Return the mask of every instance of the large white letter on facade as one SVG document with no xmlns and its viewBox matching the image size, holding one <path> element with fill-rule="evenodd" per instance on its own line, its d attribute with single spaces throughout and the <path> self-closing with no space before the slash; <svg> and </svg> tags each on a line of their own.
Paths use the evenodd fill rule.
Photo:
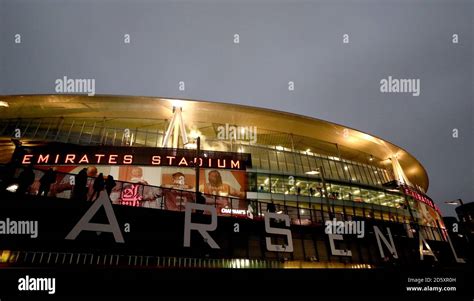
<svg viewBox="0 0 474 301">
<path fill-rule="evenodd" d="M 432 251 L 430 247 L 422 235 L 420 231 L 419 234 L 419 244 L 420 260 L 424 260 L 424 255 L 431 256 L 433 256 L 436 262 L 437 261 L 438 261 L 435 255 Z M 426 250 L 424 250 L 423 245 L 428 249 Z"/>
<path fill-rule="evenodd" d="M 80 232 L 84 231 L 105 232 L 109 232 L 113 233 L 116 243 L 124 243 L 124 240 L 109 198 L 106 193 L 107 192 L 102 192 L 97 200 L 93 202 L 92 206 L 88 210 L 71 231 L 64 239 L 75 240 L 80 233 Z M 103 205 L 107 217 L 110 224 L 103 224 L 91 223 L 90 221 L 100 208 Z"/>
<path fill-rule="evenodd" d="M 389 243 L 377 226 L 374 225 L 374 231 L 381 256 L 383 259 L 385 256 L 381 243 L 381 239 L 383 241 L 385 245 L 388 249 L 395 259 L 398 259 L 398 256 L 390 230 L 387 226 L 387 230 L 390 241 L 390 245 Z"/>
<path fill-rule="evenodd" d="M 338 234 L 328 234 L 330 245 L 332 255 L 341 256 L 352 256 L 352 252 L 349 250 L 344 250 L 336 249 L 335 245 L 334 240 L 343 240 L 343 236 Z"/>
<path fill-rule="evenodd" d="M 290 229 L 274 228 L 270 226 L 270 219 L 284 220 L 287 227 L 291 226 L 290 225 L 290 219 L 288 215 L 279 214 L 275 213 L 268 212 L 264 214 L 265 227 L 265 231 L 269 234 L 274 234 L 283 235 L 287 237 L 288 245 L 280 245 L 272 244 L 270 237 L 266 237 L 266 246 L 268 251 L 283 252 L 293 252 L 293 248 L 292 235 Z"/>
<path fill-rule="evenodd" d="M 191 234 L 191 230 L 197 230 L 212 249 L 220 249 L 219 245 L 215 242 L 213 238 L 209 235 L 208 231 L 213 231 L 217 229 L 217 212 L 215 207 L 210 205 L 199 204 L 187 202 L 185 209 L 185 217 L 184 240 L 184 247 L 190 247 Z M 211 212 L 211 223 L 209 224 L 191 223 L 191 214 L 193 209 L 207 211 Z"/>
<path fill-rule="evenodd" d="M 454 248 L 449 234 L 446 235 L 452 251 L 454 256 L 457 263 L 466 263 L 464 259 L 458 257 L 456 252 Z"/>
</svg>

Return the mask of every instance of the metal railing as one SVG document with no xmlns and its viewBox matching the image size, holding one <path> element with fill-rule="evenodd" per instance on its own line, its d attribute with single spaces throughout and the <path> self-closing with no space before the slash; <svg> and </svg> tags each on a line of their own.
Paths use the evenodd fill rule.
<svg viewBox="0 0 474 301">
<path fill-rule="evenodd" d="M 234 258 L 230 259 L 222 258 L 223 259 L 207 258 L 181 257 L 153 256 L 147 255 L 102 254 L 44 251 L 18 251 L 2 250 L 0 253 L 4 259 L 0 263 L 19 265 L 32 265 L 55 266 L 59 264 L 64 265 L 78 265 L 82 266 L 86 265 L 97 266 L 118 267 L 163 268 L 213 268 L 217 269 L 228 268 L 258 269 L 263 268 L 282 268 L 284 264 L 280 261 L 270 260 Z"/>
<path fill-rule="evenodd" d="M 337 212 L 333 209 L 337 200 L 327 199 L 315 199 L 309 202 L 296 202 L 295 206 L 289 205 L 286 201 L 270 200 L 253 200 L 202 193 L 205 199 L 206 204 L 214 206 L 218 216 L 223 216 L 259 220 L 263 219 L 265 212 L 285 213 L 289 216 L 292 225 L 307 226 L 320 226 L 333 217 L 339 220 L 349 220 L 366 219 L 407 224 L 411 222 L 408 212 L 404 216 L 394 215 L 389 215 L 389 219 L 385 220 L 384 215 L 371 208 L 365 208 L 363 203 L 358 207 L 343 207 L 344 212 Z M 196 194 L 194 190 L 190 191 L 167 187 L 121 181 L 116 181 L 116 185 L 109 196 L 113 204 L 181 212 L 185 210 L 185 204 L 189 202 L 196 203 Z M 74 199 L 72 180 L 77 175 L 69 173 L 57 172 L 56 181 L 50 188 L 49 197 L 69 199 Z M 424 232 L 426 239 L 435 240 L 443 240 L 443 235 L 437 227 L 419 225 L 419 229 Z M 27 194 L 34 195 L 38 194 L 39 180 L 46 170 L 35 169 L 35 183 L 29 187 Z M 87 197 L 83 201 L 90 200 L 94 192 L 93 185 L 95 178 L 88 177 L 87 184 Z M 16 184 L 18 188 L 18 176 L 23 168 L 17 168 L 15 174 L 9 185 L 9 190 L 14 191 Z M 352 210 L 352 214 L 348 213 L 348 209 Z"/>
</svg>

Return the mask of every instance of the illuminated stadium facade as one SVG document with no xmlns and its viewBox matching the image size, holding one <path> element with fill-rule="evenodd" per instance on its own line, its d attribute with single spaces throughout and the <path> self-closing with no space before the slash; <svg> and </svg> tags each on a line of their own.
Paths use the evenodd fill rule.
<svg viewBox="0 0 474 301">
<path fill-rule="evenodd" d="M 37 240 L 9 237 L 4 241 L 2 261 L 9 264 L 72 264 L 139 265 L 173 267 L 351 267 L 376 267 L 389 263 L 405 265 L 427 262 L 462 263 L 461 253 L 453 248 L 436 204 L 426 194 L 429 184 L 427 173 L 421 164 L 405 150 L 385 140 L 334 123 L 272 110 L 230 104 L 143 97 L 60 95 L 3 96 L 8 106 L 0 108 L 1 159 L 5 170 L 2 184 L 5 188 L 1 219 L 14 216 L 39 220 L 40 234 Z M 91 203 L 94 179 L 100 174 L 113 176 L 117 185 Z M 48 168 L 54 168 L 56 175 L 47 197 L 38 196 L 40 179 Z M 36 180 L 24 193 L 18 194 L 20 172 L 32 165 Z M 363 225 L 363 233 L 327 232 L 329 220 L 334 225 Z M 86 193 L 81 197 L 75 192 L 77 173 L 87 167 Z M 88 214 L 95 215 L 102 205 L 108 218 L 103 220 L 83 219 Z M 85 226 L 89 222 L 111 224 L 110 228 L 95 231 Z M 98 236 L 95 232 L 113 232 Z"/>
</svg>

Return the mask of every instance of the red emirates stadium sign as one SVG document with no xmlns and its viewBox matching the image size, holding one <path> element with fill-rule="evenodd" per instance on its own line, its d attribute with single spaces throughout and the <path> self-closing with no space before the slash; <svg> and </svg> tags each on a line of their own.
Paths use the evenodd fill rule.
<svg viewBox="0 0 474 301">
<path fill-rule="evenodd" d="M 404 185 L 403 188 L 404 193 L 414 198 L 415 200 L 420 201 L 433 208 L 434 208 L 441 214 L 439 209 L 433 201 L 427 196 L 410 188 L 410 187 Z"/>
<path fill-rule="evenodd" d="M 87 165 L 91 164 L 98 165 L 126 165 L 159 166 L 196 167 L 223 169 L 244 170 L 248 167 L 251 167 L 251 159 L 250 154 L 210 151 L 201 151 L 198 157 L 196 150 L 146 147 L 125 147 L 103 146 L 84 146 L 68 144 L 55 143 L 52 143 L 40 146 L 19 146 L 12 160 L 23 165 Z"/>
</svg>

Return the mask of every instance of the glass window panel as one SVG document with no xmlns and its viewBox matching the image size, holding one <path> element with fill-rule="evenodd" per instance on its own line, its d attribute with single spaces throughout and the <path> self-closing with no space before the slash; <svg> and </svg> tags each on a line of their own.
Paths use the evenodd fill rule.
<svg viewBox="0 0 474 301">
<path fill-rule="evenodd" d="M 268 153 L 267 152 L 270 162 L 270 169 L 276 171 L 280 170 L 278 165 L 276 151 L 272 150 L 269 150 Z"/>
<path fill-rule="evenodd" d="M 148 145 L 151 147 L 155 147 L 163 140 L 162 135 L 156 132 L 152 132 L 154 133 L 149 133 L 148 141 Z"/>
<path fill-rule="evenodd" d="M 344 169 L 349 178 L 350 182 L 351 180 L 356 178 L 353 168 L 351 164 L 347 162 L 345 162 L 344 165 Z"/>
<path fill-rule="evenodd" d="M 316 170 L 317 166 L 317 164 L 315 160 L 315 157 L 310 155 L 306 155 L 307 161 L 308 159 L 309 165 L 307 166 L 309 166 L 311 170 Z"/>
<path fill-rule="evenodd" d="M 255 148 L 251 146 L 249 146 L 246 151 L 251 154 L 252 163 L 252 167 L 257 169 L 261 169 L 261 162 L 260 155 L 257 148 Z M 217 146 L 211 145 L 215 147 Z"/>
<path fill-rule="evenodd" d="M 309 192 L 310 184 L 310 183 L 307 178 L 300 177 L 296 177 L 296 190 L 298 195 L 298 187 L 299 189 L 299 195 L 303 195 L 307 196 L 311 193 Z"/>
<path fill-rule="evenodd" d="M 408 198 L 408 202 L 412 212 L 415 215 L 413 216 L 418 216 L 417 207 L 414 200 L 410 197 L 406 197 Z"/>
<path fill-rule="evenodd" d="M 369 204 L 368 204 L 364 206 L 365 217 L 368 218 L 374 218 L 374 211 L 371 205 Z"/>
<path fill-rule="evenodd" d="M 381 191 L 377 192 L 377 197 L 374 203 L 378 204 L 379 205 L 387 206 L 386 198 L 386 194 L 383 192 L 379 192 Z"/>
<path fill-rule="evenodd" d="M 296 180 L 294 176 L 284 176 L 285 184 L 285 194 L 289 194 L 296 195 L 297 191 Z"/>
<path fill-rule="evenodd" d="M 358 164 L 358 168 L 360 173 L 361 173 L 363 180 L 364 178 L 364 183 L 371 184 L 373 184 L 371 179 L 369 175 L 368 177 L 368 174 L 367 174 L 365 166 Z"/>
<path fill-rule="evenodd" d="M 441 237 L 438 229 L 432 229 L 434 230 L 433 232 L 435 239 L 435 240 L 440 241 L 441 241 Z"/>
<path fill-rule="evenodd" d="M 323 163 L 321 158 L 319 157 L 313 157 L 315 161 L 315 168 L 314 166 L 315 170 L 317 168 L 323 167 Z"/>
<path fill-rule="evenodd" d="M 277 159 L 279 168 L 278 170 L 285 172 L 295 173 L 294 172 L 294 171 L 289 169 L 288 165 L 286 163 L 284 152 L 278 151 L 276 151 Z"/>
<path fill-rule="evenodd" d="M 426 229 L 427 235 L 428 233 L 428 237 L 430 240 L 434 240 L 434 236 L 433 234 L 432 227 L 425 227 Z"/>
<path fill-rule="evenodd" d="M 302 174 L 304 174 L 307 170 L 308 172 L 309 166 L 307 160 L 306 155 L 300 154 L 294 154 L 296 165 L 296 172 Z"/>
<path fill-rule="evenodd" d="M 357 164 L 359 171 L 363 179 L 364 183 L 369 184 L 371 184 L 371 181 L 367 174 L 363 165 L 359 164 Z"/>
<path fill-rule="evenodd" d="M 252 162 L 252 167 L 256 169 L 263 169 L 260 155 L 256 152 L 252 152 L 251 154 Z M 265 169 L 267 169 L 266 167 Z"/>
<path fill-rule="evenodd" d="M 341 162 L 342 164 L 344 174 L 344 178 L 348 181 L 351 181 L 352 177 L 352 176 L 349 170 L 350 168 L 346 162 Z"/>
<path fill-rule="evenodd" d="M 285 152 L 284 155 L 286 163 L 288 167 L 288 172 L 295 174 L 299 174 L 302 173 L 301 165 L 301 161 L 299 164 L 298 161 L 299 160 L 300 160 L 298 154 L 291 153 L 289 152 Z"/>
<path fill-rule="evenodd" d="M 337 185 L 326 183 L 327 195 L 329 199 L 333 200 L 337 199 Z"/>
<path fill-rule="evenodd" d="M 323 215 L 323 221 L 331 220 L 330 219 L 329 213 L 326 211 L 328 209 L 324 207 L 323 210 L 324 208 Z"/>
<path fill-rule="evenodd" d="M 357 165 L 353 164 L 349 164 L 353 180 L 352 178 L 352 180 L 360 183 L 364 183 L 366 182 L 363 177 L 363 176 L 360 171 Z"/>
<path fill-rule="evenodd" d="M 353 201 L 353 197 L 351 189 L 351 187 L 346 185 L 341 185 L 340 187 L 341 195 L 343 200 L 347 200 L 352 202 Z"/>
<path fill-rule="evenodd" d="M 352 199 L 353 201 L 358 202 L 366 202 L 367 200 L 363 198 L 361 189 L 357 187 L 352 187 L 351 189 Z"/>
<path fill-rule="evenodd" d="M 323 218 L 322 212 L 319 210 L 315 210 L 314 209 L 313 214 L 315 218 L 315 221 L 321 223 L 324 221 Z"/>
<path fill-rule="evenodd" d="M 286 182 L 284 176 L 278 175 L 271 175 L 271 189 L 272 193 L 281 193 L 279 194 L 285 193 L 286 189 Z"/>
<path fill-rule="evenodd" d="M 368 178 L 371 185 L 375 185 L 379 184 L 376 182 L 378 182 L 375 176 L 374 172 L 370 166 L 363 166 L 364 170 L 366 173 Z"/>
<path fill-rule="evenodd" d="M 134 134 L 136 135 L 132 138 L 134 138 L 133 143 L 134 144 L 138 145 L 143 146 L 145 145 L 145 141 L 148 140 L 147 133 L 146 131 L 140 130 L 136 130 Z"/>
<path fill-rule="evenodd" d="M 267 152 L 262 150 L 263 149 L 259 149 L 258 152 L 260 160 L 262 170 L 263 169 L 270 170 L 270 163 L 269 159 L 268 154 Z"/>
<path fill-rule="evenodd" d="M 377 168 L 373 167 L 370 169 L 372 169 L 372 173 L 375 179 L 377 185 L 381 185 L 382 184 L 386 182 L 383 179 L 382 174 Z"/>
<path fill-rule="evenodd" d="M 355 214 L 356 216 L 360 217 L 364 217 L 363 209 L 360 207 L 356 207 L 354 208 Z"/>
<path fill-rule="evenodd" d="M 398 208 L 407 209 L 406 204 L 405 206 L 405 201 L 403 197 L 404 196 L 398 195 L 396 195 L 395 198 L 395 207 Z"/>
<path fill-rule="evenodd" d="M 361 174 L 363 179 L 364 179 L 364 183 L 368 184 L 372 184 L 372 182 L 369 175 L 368 175 L 366 171 L 366 167 L 365 166 L 361 164 L 357 164 L 358 166 L 358 168 Z"/>
<path fill-rule="evenodd" d="M 382 212 L 379 210 L 374 209 L 372 212 L 373 212 L 374 218 L 378 220 L 382 220 L 383 219 Z"/>
<path fill-rule="evenodd" d="M 382 171 L 382 175 L 384 180 L 384 182 L 389 182 L 390 180 L 390 179 L 388 175 L 387 171 L 383 170 L 385 171 Z"/>
<path fill-rule="evenodd" d="M 377 169 L 378 173 L 377 174 L 382 184 L 388 182 L 388 178 L 386 176 L 386 172 L 384 170 L 380 169 Z"/>
<path fill-rule="evenodd" d="M 334 179 L 334 175 L 331 172 L 331 171 L 328 160 L 326 159 L 322 159 L 323 166 L 326 179 L 327 178 L 329 178 Z"/>
<path fill-rule="evenodd" d="M 261 192 L 269 193 L 270 191 L 270 176 L 266 174 L 258 174 L 257 179 L 257 183 L 258 191 Z"/>
<path fill-rule="evenodd" d="M 373 173 L 378 177 L 376 178 L 380 181 L 381 181 L 382 184 L 387 182 L 385 178 L 384 177 L 384 171 L 382 169 L 378 168 L 376 168 L 376 172 Z"/>
<path fill-rule="evenodd" d="M 372 185 L 379 185 L 378 182 L 377 178 L 372 167 L 368 165 L 364 167 L 366 172 L 366 173 L 370 179 L 369 180 Z"/>
<path fill-rule="evenodd" d="M 399 215 L 396 209 L 391 209 L 390 215 L 391 217 L 391 221 L 396 222 L 401 222 L 404 220 L 399 218 Z"/>
<path fill-rule="evenodd" d="M 299 155 L 301 162 L 302 165 L 301 168 L 302 169 L 301 172 L 303 174 L 309 171 L 313 170 L 313 165 L 311 161 L 310 159 L 309 161 L 308 155 Z"/>
<path fill-rule="evenodd" d="M 360 191 L 360 196 L 364 202 L 370 203 L 371 202 L 370 199 L 370 191 L 366 189 L 360 189 L 361 193 Z"/>
<path fill-rule="evenodd" d="M 308 182 L 309 189 L 309 193 L 314 197 L 320 197 L 320 191 L 322 184 L 314 179 L 309 179 Z"/>
<path fill-rule="evenodd" d="M 346 163 L 346 165 L 348 168 L 348 170 L 347 170 L 350 176 L 350 180 L 353 182 L 360 182 L 361 180 L 360 175 L 356 174 L 356 167 L 353 165 L 349 163 Z"/>
<path fill-rule="evenodd" d="M 337 219 L 335 220 L 342 221 L 344 220 L 344 215 L 340 213 L 334 213 L 333 217 Z"/>
<path fill-rule="evenodd" d="M 381 179 L 381 175 L 377 169 L 371 166 L 369 171 L 374 179 L 374 181 L 376 185 L 380 185 L 385 182 Z"/>
<path fill-rule="evenodd" d="M 343 206 L 334 206 L 335 213 L 340 215 L 344 215 L 345 213 L 344 214 L 344 210 Z"/>
<path fill-rule="evenodd" d="M 346 180 L 346 181 L 348 180 L 345 174 L 344 173 L 343 166 L 342 162 L 338 161 L 334 161 L 336 168 L 338 174 L 340 179 L 342 180 Z"/>
<path fill-rule="evenodd" d="M 356 182 L 363 183 L 367 183 L 367 180 L 365 176 L 361 171 L 358 164 L 354 164 L 349 165 L 352 167 L 353 173 L 353 177 L 354 177 Z"/>
<path fill-rule="evenodd" d="M 387 199 L 387 195 L 384 193 L 380 193 L 378 197 L 378 202 L 379 200 L 380 205 L 385 206 L 389 206 L 389 201 Z"/>
<path fill-rule="evenodd" d="M 335 179 L 341 179 L 341 177 L 338 173 L 336 166 L 335 161 L 331 160 L 327 160 L 329 161 L 329 166 L 330 164 L 331 171 Z"/>
<path fill-rule="evenodd" d="M 346 215 L 349 216 L 354 216 L 354 208 L 353 208 L 351 203 L 347 202 L 345 202 L 344 205 L 344 210 Z"/>
<path fill-rule="evenodd" d="M 289 216 L 292 223 L 295 223 L 298 218 L 298 212 L 296 206 L 287 206 L 287 213 Z"/>
<path fill-rule="evenodd" d="M 395 208 L 400 206 L 399 202 L 401 201 L 400 197 L 396 195 L 392 194 L 386 194 L 387 196 L 386 201 L 387 199 L 388 204 L 386 204 L 390 207 L 391 207 Z"/>
<path fill-rule="evenodd" d="M 372 203 L 379 204 L 378 200 L 377 199 L 378 195 L 377 191 L 369 190 L 368 191 L 368 202 Z"/>
<path fill-rule="evenodd" d="M 266 153 L 265 153 L 263 157 L 263 153 L 260 148 L 256 147 L 248 146 L 248 151 L 251 155 L 253 168 L 265 169 L 268 170 L 269 168 L 268 161 L 268 157 Z"/>
<path fill-rule="evenodd" d="M 336 195 L 338 200 L 343 200 L 344 198 L 345 191 L 344 190 L 344 186 L 342 185 L 337 185 L 336 189 L 337 195 Z"/>
<path fill-rule="evenodd" d="M 248 186 L 249 191 L 256 192 L 258 191 L 257 178 L 257 174 L 253 172 L 252 173 L 248 173 L 248 177 L 247 175 L 248 181 Z"/>
</svg>

